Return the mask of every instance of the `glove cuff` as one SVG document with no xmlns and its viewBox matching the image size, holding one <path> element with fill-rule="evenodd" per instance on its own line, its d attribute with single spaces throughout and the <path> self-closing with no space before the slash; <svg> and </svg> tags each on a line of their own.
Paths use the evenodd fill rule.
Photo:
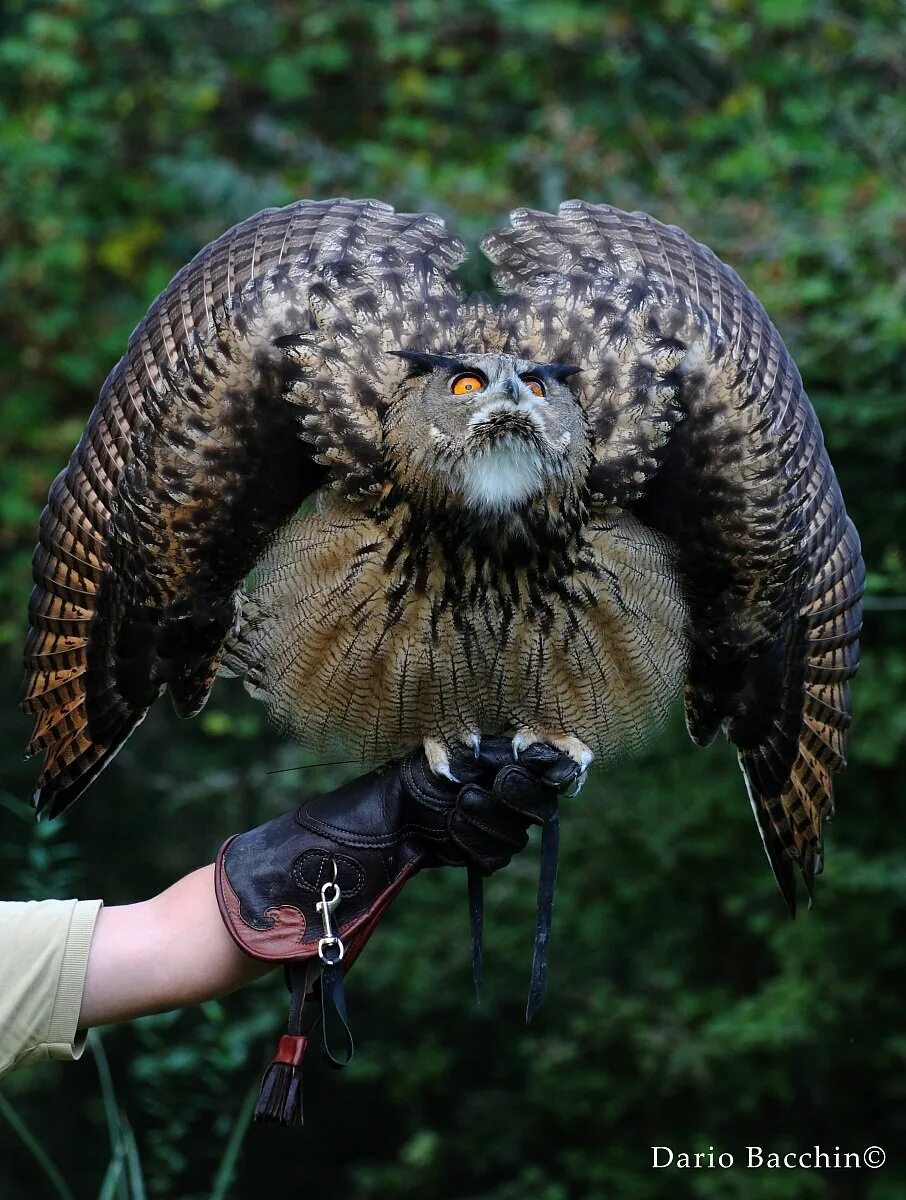
<svg viewBox="0 0 906 1200">
<path fill-rule="evenodd" d="M 273 904 L 254 916 L 243 912 L 243 898 L 247 891 L 238 892 L 244 881 L 240 878 L 243 866 L 238 843 L 244 835 L 236 835 L 223 844 L 218 854 L 215 867 L 215 885 L 218 904 L 228 932 L 242 952 L 262 962 L 290 963 L 314 957 L 325 929 L 316 905 L 320 898 L 320 886 L 304 891 L 295 887 L 291 903 L 288 898 Z M 380 890 L 367 889 L 368 902 L 356 901 L 356 895 L 364 890 L 364 878 L 358 888 L 343 889 L 345 915 L 339 913 L 335 925 L 345 945 L 344 966 L 347 970 L 367 941 L 381 916 L 406 882 L 420 867 L 420 856 L 413 855 Z M 343 860 L 346 856 L 325 851 L 320 857 L 325 865 L 331 858 Z M 362 871 L 361 854 L 358 861 L 347 861 Z M 309 850 L 305 854 L 311 855 L 318 852 Z M 236 876 L 236 887 L 230 874 Z"/>
</svg>

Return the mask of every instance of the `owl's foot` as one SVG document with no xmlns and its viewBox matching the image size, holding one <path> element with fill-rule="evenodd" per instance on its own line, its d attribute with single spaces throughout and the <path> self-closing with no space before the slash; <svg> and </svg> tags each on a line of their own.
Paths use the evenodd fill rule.
<svg viewBox="0 0 906 1200">
<path fill-rule="evenodd" d="M 554 759 L 547 773 L 551 782 L 564 789 L 566 795 L 577 795 L 586 781 L 588 769 L 593 759 L 593 753 L 585 743 L 571 735 L 560 735 L 523 726 L 513 738 L 512 743 L 514 757 L 533 755 L 546 748 L 557 753 L 560 761 Z"/>
<path fill-rule="evenodd" d="M 462 748 L 468 746 L 477 759 L 480 752 L 481 741 L 479 732 L 472 730 L 464 730 L 461 738 L 462 746 L 457 750 L 451 750 L 450 745 L 437 739 L 427 738 L 423 739 L 423 748 L 429 767 L 434 774 L 456 783 L 462 782 L 453 771 L 451 763 L 451 753 L 462 753 Z"/>
</svg>

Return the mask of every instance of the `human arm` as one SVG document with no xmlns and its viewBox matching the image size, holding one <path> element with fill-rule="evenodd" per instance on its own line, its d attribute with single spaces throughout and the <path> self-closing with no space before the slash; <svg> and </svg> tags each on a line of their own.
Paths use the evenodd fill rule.
<svg viewBox="0 0 906 1200">
<path fill-rule="evenodd" d="M 78 1026 L 83 1029 L 200 1003 L 246 985 L 271 969 L 240 951 L 225 929 L 215 899 L 213 865 L 209 864 L 187 875 L 150 900 L 132 904 L 102 908 L 96 922 L 90 950 Z"/>
<path fill-rule="evenodd" d="M 269 970 L 241 952 L 226 932 L 217 909 L 211 864 L 188 874 L 149 901 L 105 908 L 100 901 L 54 900 L 0 903 L 0 1076 L 14 1068 L 49 1060 L 69 1060 L 81 1057 L 87 1028 L 198 1003 L 241 987 Z"/>
</svg>

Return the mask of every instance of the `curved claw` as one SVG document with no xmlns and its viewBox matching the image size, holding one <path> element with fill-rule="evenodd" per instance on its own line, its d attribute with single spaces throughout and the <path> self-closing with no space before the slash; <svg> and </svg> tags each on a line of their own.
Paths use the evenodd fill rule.
<svg viewBox="0 0 906 1200">
<path fill-rule="evenodd" d="M 571 798 L 577 796 L 581 791 L 584 786 L 588 776 L 588 770 L 579 773 L 572 784 L 562 794 L 567 798 Z"/>
<path fill-rule="evenodd" d="M 423 749 L 431 772 L 455 784 L 459 784 L 461 780 L 453 773 L 450 760 L 449 750 L 443 743 L 435 739 L 424 738 Z"/>
</svg>

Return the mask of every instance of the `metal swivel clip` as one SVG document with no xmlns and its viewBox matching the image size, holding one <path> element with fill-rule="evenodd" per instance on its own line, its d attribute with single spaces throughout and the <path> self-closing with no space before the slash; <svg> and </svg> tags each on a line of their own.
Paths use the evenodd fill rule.
<svg viewBox="0 0 906 1200">
<path fill-rule="evenodd" d="M 345 952 L 345 945 L 336 932 L 333 924 L 332 915 L 341 900 L 342 893 L 337 881 L 337 865 L 335 860 L 331 860 L 333 868 L 333 878 L 325 882 L 321 888 L 321 899 L 316 905 L 316 910 L 321 916 L 324 934 L 318 942 L 317 953 L 320 960 L 329 965 L 335 965 L 343 959 Z"/>
</svg>

